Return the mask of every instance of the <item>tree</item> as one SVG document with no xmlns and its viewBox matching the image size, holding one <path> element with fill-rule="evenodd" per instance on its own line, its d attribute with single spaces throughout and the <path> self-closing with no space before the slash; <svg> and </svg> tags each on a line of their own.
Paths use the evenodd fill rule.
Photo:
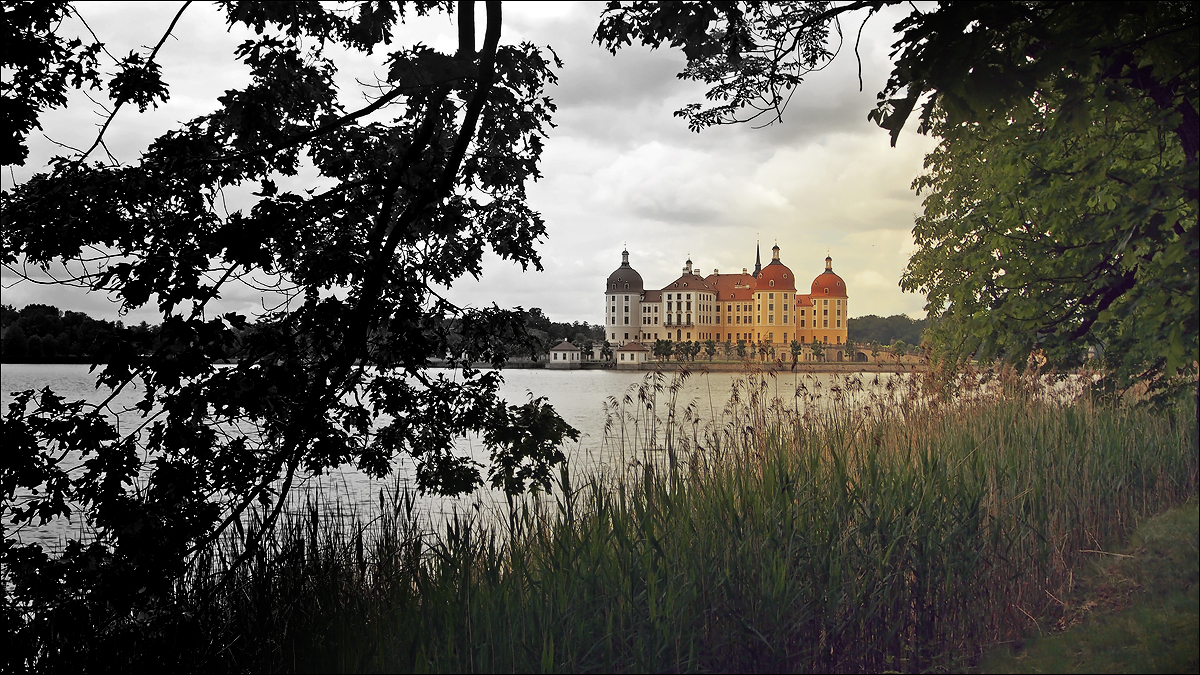
<svg viewBox="0 0 1200 675">
<path fill-rule="evenodd" d="M 799 356 L 802 354 L 803 344 L 793 339 L 789 346 L 792 357 L 792 362 L 793 368 L 798 364 Z"/>
<path fill-rule="evenodd" d="M 245 555 L 254 555 L 297 483 L 349 462 L 373 476 L 386 476 L 402 454 L 414 458 L 419 489 L 451 496 L 483 484 L 480 465 L 455 451 L 454 438 L 473 431 L 485 434 L 502 473 L 544 481 L 557 455 L 545 448 L 572 436 L 540 399 L 512 408 L 498 398 L 499 374 L 471 369 L 472 361 L 502 366 L 516 343 L 532 351 L 522 311 L 458 308 L 439 293 L 465 274 L 478 276 L 486 248 L 525 267 L 542 267 L 534 246 L 546 233 L 541 218 L 526 203 L 525 183 L 537 177 L 542 138 L 554 107 L 543 89 L 556 77 L 538 47 L 501 44 L 501 3 L 486 2 L 482 47 L 476 50 L 474 3 L 414 5 L 416 13 L 455 12 L 460 35 L 456 53 L 390 44 L 406 7 L 363 2 L 351 9 L 315 4 L 232 3 L 223 5 L 229 24 L 245 24 L 258 33 L 234 54 L 250 71 L 249 85 L 225 92 L 212 113 L 184 123 L 155 140 L 134 164 L 88 162 L 107 125 L 89 150 L 53 160 L 50 169 L 3 193 L 3 261 L 9 270 L 81 260 L 101 250 L 108 258 L 77 282 L 118 298 L 125 312 L 154 302 L 162 318 L 156 348 L 147 353 L 116 333 L 98 382 L 116 392 L 140 380 L 145 425 L 116 425 L 95 406 L 30 391 L 18 394 L 3 423 L 7 459 L 0 480 L 6 515 L 17 525 L 72 514 L 85 518 L 96 539 L 54 555 L 5 537 L 2 583 L 15 585 L 7 598 L 30 599 L 39 591 L 28 584 L 64 563 L 78 572 L 58 588 L 58 598 L 91 598 L 119 618 L 166 594 L 191 559 L 256 508 L 264 525 L 245 540 Z M 89 77 L 88 52 L 57 39 L 46 14 L 5 10 L 5 30 L 52 48 L 27 54 L 16 79 L 68 72 L 43 88 L 5 88 L 5 101 L 23 105 L 4 162 L 22 161 L 25 135 L 46 106 L 61 105 L 64 86 L 97 85 L 111 98 L 113 116 L 129 101 L 143 111 L 168 97 L 153 49 L 131 55 L 107 84 Z M 387 46 L 378 62 L 386 73 L 366 105 L 350 111 L 339 105 L 330 45 L 367 57 Z M 289 300 L 256 318 L 213 314 L 208 303 L 232 285 L 255 274 L 276 278 Z M 218 210 L 224 189 L 256 187 L 254 205 L 228 215 Z M 305 168 L 318 176 L 308 190 L 284 191 L 277 183 Z M 62 464 L 68 448 L 89 457 L 78 473 Z M 442 356 L 458 371 L 453 377 L 427 368 Z M 10 501 L 16 489 L 35 496 L 16 508 Z M 231 352 L 239 359 L 235 368 L 213 366 Z M 69 643 L 70 635 L 39 633 L 40 639 Z"/>
<path fill-rule="evenodd" d="M 671 342 L 667 340 L 662 339 L 654 341 L 653 354 L 660 362 L 669 360 L 673 349 Z"/>
<path fill-rule="evenodd" d="M 1082 365 L 1089 346 L 1103 347 L 1112 387 L 1127 387 L 1134 379 L 1154 382 L 1191 368 L 1197 357 L 1197 239 L 1195 190 L 1198 177 L 1172 134 L 1165 134 L 1153 108 L 1133 99 L 1123 100 L 1085 81 L 1078 86 L 1096 93 L 1093 103 L 1082 109 L 1064 109 L 1064 96 L 1050 90 L 1037 97 L 1044 114 L 1026 121 L 998 119 L 964 128 L 936 127 L 943 140 L 926 161 L 927 172 L 913 184 L 927 196 L 914 232 L 917 248 L 901 281 L 904 287 L 927 295 L 931 338 L 939 353 L 956 357 L 999 358 L 1021 363 L 1036 349 L 1057 366 Z"/>
<path fill-rule="evenodd" d="M 870 345 L 870 353 L 873 360 L 878 364 L 878 359 L 880 352 L 880 347 L 879 343 L 873 341 Z"/>
<path fill-rule="evenodd" d="M 942 136 L 943 143 L 928 159 L 930 173 L 915 184 L 930 195 L 914 232 L 919 246 L 902 284 L 927 294 L 934 347 L 948 357 L 999 356 L 1021 364 L 1036 349 L 1057 365 L 1076 365 L 1086 345 L 1104 346 L 1114 387 L 1147 378 L 1161 385 L 1181 370 L 1186 384 L 1200 355 L 1197 338 L 1197 154 L 1200 143 L 1197 7 L 1194 2 L 1111 3 L 996 1 L 915 6 L 896 25 L 892 73 L 868 118 L 890 132 L 892 144 L 919 105 L 918 131 Z M 842 50 L 826 45 L 830 34 L 842 35 L 841 21 L 857 12 L 864 23 L 893 0 L 867 0 L 842 4 L 734 2 L 660 3 L 609 3 L 595 37 L 613 52 L 635 40 L 652 47 L 670 44 L 688 57 L 681 77 L 708 83 L 710 106 L 692 102 L 678 112 L 694 130 L 755 119 L 765 123 L 781 120 L 785 105 L 808 72 L 823 67 Z"/>
<path fill-rule="evenodd" d="M 601 347 L 601 355 L 602 359 L 607 360 L 611 360 L 613 356 L 613 351 L 611 343 L 607 340 L 604 340 Z"/>
<path fill-rule="evenodd" d="M 5 331 L 2 342 L 3 354 L 5 362 L 23 362 L 28 356 L 28 341 L 25 333 L 20 325 L 13 325 Z"/>
<path fill-rule="evenodd" d="M 708 360 L 711 362 L 717 350 L 717 346 L 715 341 L 709 338 L 704 344 L 704 350 L 708 357 Z"/>
<path fill-rule="evenodd" d="M 879 342 L 888 344 L 900 338 L 911 344 L 919 344 L 926 327 L 927 319 L 914 320 L 904 315 L 895 315 L 887 317 L 880 317 L 873 314 L 848 319 L 846 323 L 848 331 L 848 339 L 862 343 Z"/>
<path fill-rule="evenodd" d="M 896 340 L 891 346 L 893 357 L 898 364 L 905 355 L 907 352 L 907 344 L 900 340 Z"/>
<path fill-rule="evenodd" d="M 746 346 L 746 340 L 742 339 L 737 340 L 737 355 L 740 359 L 745 358 L 747 354 Z"/>
<path fill-rule="evenodd" d="M 818 340 L 814 340 L 811 344 L 811 351 L 816 361 L 824 361 L 824 346 L 822 342 Z"/>
<path fill-rule="evenodd" d="M 691 351 L 689 342 L 679 341 L 674 344 L 674 356 L 677 361 L 685 361 L 690 355 Z"/>
</svg>

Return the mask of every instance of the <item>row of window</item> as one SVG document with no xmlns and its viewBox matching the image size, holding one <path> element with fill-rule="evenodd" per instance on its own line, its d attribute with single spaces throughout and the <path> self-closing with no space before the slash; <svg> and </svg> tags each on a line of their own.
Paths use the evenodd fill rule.
<svg viewBox="0 0 1200 675">
<path fill-rule="evenodd" d="M 757 333 L 757 339 L 752 333 L 728 333 L 726 337 L 727 341 L 742 340 L 752 340 L 763 341 L 762 333 Z M 659 333 L 641 333 L 641 340 L 659 340 Z M 687 332 L 686 336 L 682 333 L 678 334 L 677 339 L 691 340 L 691 332 Z M 774 332 L 768 332 L 766 341 L 774 344 Z M 807 344 L 807 336 L 797 334 L 800 343 Z M 782 336 L 782 342 L 787 345 L 789 333 L 784 332 Z M 834 336 L 837 345 L 842 344 L 841 336 Z M 823 344 L 831 344 L 827 334 L 823 339 Z M 669 331 L 664 339 L 671 340 L 673 336 Z M 616 341 L 616 332 L 610 334 L 610 339 Z M 625 332 L 624 340 L 628 341 L 630 333 Z M 714 338 L 720 340 L 719 332 Z"/>
</svg>

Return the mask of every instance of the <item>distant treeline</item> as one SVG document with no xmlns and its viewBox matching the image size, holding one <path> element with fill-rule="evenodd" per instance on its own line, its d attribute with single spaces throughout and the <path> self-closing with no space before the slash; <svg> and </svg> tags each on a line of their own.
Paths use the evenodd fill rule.
<svg viewBox="0 0 1200 675">
<path fill-rule="evenodd" d="M 18 310 L 11 305 L 3 304 L 0 308 L 0 346 L 4 363 L 82 362 L 103 362 L 110 345 L 117 343 L 132 344 L 143 350 L 151 347 L 157 334 L 157 327 L 143 322 L 134 326 L 126 326 L 120 321 L 97 320 L 77 311 L 62 311 L 52 305 L 30 304 Z"/>
<path fill-rule="evenodd" d="M 594 325 L 583 322 L 553 322 L 543 312 L 540 308 L 533 307 L 527 311 L 526 325 L 531 335 L 537 339 L 542 345 L 542 353 L 548 353 L 549 348 L 567 339 L 578 347 L 589 350 L 593 343 L 604 342 L 604 327 L 600 325 Z"/>
<path fill-rule="evenodd" d="M 159 328 L 145 322 L 127 327 L 123 322 L 94 319 L 81 312 L 61 310 L 51 305 L 31 304 L 19 309 L 3 304 L 0 343 L 3 363 L 88 363 L 103 362 L 111 344 L 122 343 L 144 351 L 153 349 Z M 542 354 L 565 338 L 582 347 L 603 339 L 603 327 L 579 322 L 565 323 L 552 321 L 538 307 L 526 311 L 526 326 Z"/>
<path fill-rule="evenodd" d="M 925 319 L 915 320 L 903 315 L 894 315 L 885 318 L 873 315 L 847 319 L 848 340 L 861 344 L 874 342 L 883 345 L 889 345 L 899 340 L 910 346 L 920 345 L 927 323 Z"/>
</svg>

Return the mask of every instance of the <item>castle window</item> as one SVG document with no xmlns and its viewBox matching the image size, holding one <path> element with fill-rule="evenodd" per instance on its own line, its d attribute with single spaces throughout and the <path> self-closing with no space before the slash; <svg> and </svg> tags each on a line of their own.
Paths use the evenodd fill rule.
<svg viewBox="0 0 1200 675">
<path fill-rule="evenodd" d="M 625 296 L 624 297 L 624 301 L 627 302 L 629 301 L 629 296 L 627 295 Z"/>
<path fill-rule="evenodd" d="M 825 294 L 828 294 L 829 290 L 828 288 L 825 288 L 824 291 Z"/>
<path fill-rule="evenodd" d="M 628 283 L 625 283 L 624 286 L 625 289 L 627 290 L 629 287 Z"/>
<path fill-rule="evenodd" d="M 774 295 L 773 293 L 769 293 L 768 296 L 769 299 L 774 299 Z"/>
<path fill-rule="evenodd" d="M 772 288 L 774 285 L 774 280 L 770 280 L 769 283 L 769 284 Z"/>
</svg>

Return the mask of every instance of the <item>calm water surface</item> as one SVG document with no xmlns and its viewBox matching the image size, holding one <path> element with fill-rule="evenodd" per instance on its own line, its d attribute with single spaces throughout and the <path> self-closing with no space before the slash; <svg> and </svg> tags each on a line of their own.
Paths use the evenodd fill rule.
<svg viewBox="0 0 1200 675">
<path fill-rule="evenodd" d="M 627 413 L 638 407 L 636 390 L 647 372 L 602 370 L 570 371 L 522 369 L 505 371 L 500 395 L 511 404 L 527 403 L 530 395 L 545 397 L 563 419 L 581 432 L 580 442 L 567 449 L 573 474 L 628 461 L 620 446 L 621 426 L 613 421 L 607 441 L 605 431 L 613 401 L 619 405 L 628 396 Z M 95 373 L 88 373 L 88 366 L 72 364 L 6 364 L 0 367 L 0 388 L 5 412 L 16 391 L 49 387 L 69 400 L 84 399 L 98 403 L 108 396 L 109 390 L 95 388 Z M 681 415 L 686 407 L 701 424 L 713 421 L 723 424 L 723 410 L 735 382 L 746 377 L 740 373 L 693 374 L 677 388 L 676 409 Z M 344 467 L 334 473 L 309 480 L 308 485 L 316 490 L 322 499 L 368 515 L 378 507 L 380 489 L 392 490 L 395 480 L 374 481 L 351 467 Z M 454 512 L 495 511 L 503 501 L 501 495 L 488 489 L 469 497 L 456 499 L 425 497 L 418 501 L 418 510 L 435 522 Z M 796 385 L 828 389 L 830 375 L 801 375 L 785 372 L 765 379 L 768 394 L 793 403 Z M 21 539 L 55 545 L 69 535 L 77 535 L 79 522 L 57 522 L 19 533 Z M 128 412 L 142 395 L 140 387 L 130 386 L 114 399 L 109 407 L 124 428 L 132 429 L 143 420 L 138 412 Z M 486 464 L 486 451 L 479 439 L 463 438 L 458 443 L 460 449 Z M 400 460 L 396 472 L 399 482 L 406 485 L 413 475 L 412 461 Z M 666 417 L 670 392 L 657 394 L 658 419 Z M 669 387 L 673 374 L 668 372 L 662 382 Z M 633 433 L 633 424 L 626 422 L 624 433 Z"/>
</svg>

